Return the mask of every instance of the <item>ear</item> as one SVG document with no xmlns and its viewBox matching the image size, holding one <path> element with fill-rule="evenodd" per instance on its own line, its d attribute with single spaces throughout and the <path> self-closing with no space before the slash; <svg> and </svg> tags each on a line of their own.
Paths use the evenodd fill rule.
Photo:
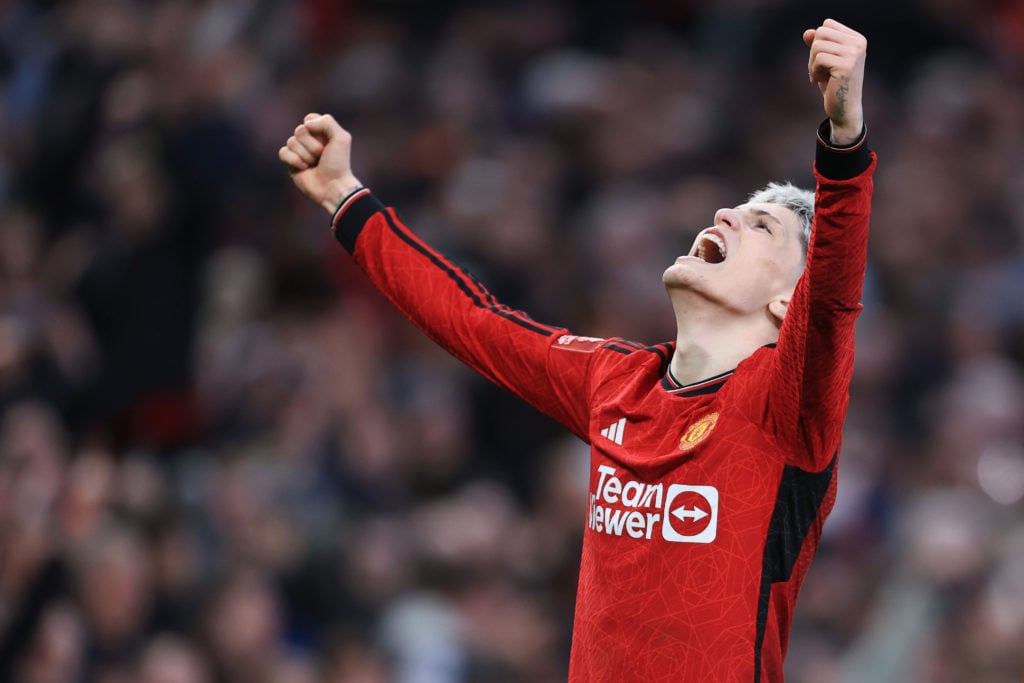
<svg viewBox="0 0 1024 683">
<path fill-rule="evenodd" d="M 776 298 L 769 302 L 768 307 L 768 311 L 773 320 L 780 326 L 785 317 L 788 310 L 789 298 Z"/>
</svg>

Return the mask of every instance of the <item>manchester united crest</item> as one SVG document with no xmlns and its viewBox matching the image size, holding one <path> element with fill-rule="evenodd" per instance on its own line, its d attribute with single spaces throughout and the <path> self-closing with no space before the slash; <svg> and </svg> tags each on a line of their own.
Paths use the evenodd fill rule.
<svg viewBox="0 0 1024 683">
<path fill-rule="evenodd" d="M 699 419 L 688 428 L 681 438 L 679 444 L 679 450 L 683 451 L 687 451 L 691 450 L 708 437 L 716 425 L 719 417 L 719 412 L 713 412 Z"/>
</svg>

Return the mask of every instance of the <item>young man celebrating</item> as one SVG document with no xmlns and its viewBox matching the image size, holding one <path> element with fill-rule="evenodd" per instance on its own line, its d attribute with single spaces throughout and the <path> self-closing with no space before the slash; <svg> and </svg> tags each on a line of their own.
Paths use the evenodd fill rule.
<svg viewBox="0 0 1024 683">
<path fill-rule="evenodd" d="M 854 325 L 863 283 L 874 157 L 866 148 L 861 96 L 866 48 L 864 37 L 834 20 L 802 35 L 810 51 L 807 74 L 821 90 L 828 119 L 819 128 L 815 168 L 816 194 L 772 183 L 740 206 L 718 210 L 711 226 L 699 234 L 689 254 L 677 258 L 662 275 L 678 322 L 676 342 L 646 347 L 626 340 L 579 337 L 537 322 L 496 302 L 476 280 L 422 241 L 356 179 L 350 167 L 351 136 L 330 117 L 310 113 L 279 153 L 300 190 L 333 214 L 332 230 L 381 292 L 432 339 L 484 375 L 556 419 L 591 445 L 590 487 L 570 667 L 571 681 L 781 681 L 794 602 L 835 497 L 835 473 L 853 363 Z"/>
</svg>

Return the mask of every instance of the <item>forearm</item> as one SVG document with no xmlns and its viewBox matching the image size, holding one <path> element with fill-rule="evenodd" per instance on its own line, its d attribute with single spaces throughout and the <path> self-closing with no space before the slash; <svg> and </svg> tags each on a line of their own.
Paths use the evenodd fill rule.
<svg viewBox="0 0 1024 683">
<path fill-rule="evenodd" d="M 864 127 L 850 145 L 840 146 L 830 142 L 830 121 L 825 121 L 819 128 L 814 170 L 816 179 L 814 229 L 808 253 L 805 277 L 810 309 L 819 311 L 859 309 L 867 257 L 867 242 L 875 163 L 874 156 L 867 146 L 866 131 Z"/>
<path fill-rule="evenodd" d="M 349 197 L 335 213 L 332 228 L 338 241 L 349 251 L 377 289 L 404 315 L 445 350 L 499 386 L 503 387 L 581 435 L 586 431 L 584 391 L 587 363 L 586 358 L 552 357 L 551 347 L 567 331 L 538 323 L 527 316 L 500 303 L 474 277 L 421 240 L 364 187 Z"/>
</svg>

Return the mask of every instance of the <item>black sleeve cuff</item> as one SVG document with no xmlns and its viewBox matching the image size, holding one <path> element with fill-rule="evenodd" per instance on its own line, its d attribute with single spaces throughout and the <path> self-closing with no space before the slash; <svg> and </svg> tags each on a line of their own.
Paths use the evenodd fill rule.
<svg viewBox="0 0 1024 683">
<path fill-rule="evenodd" d="M 332 216 L 331 229 L 339 243 L 350 253 L 354 252 L 356 240 L 366 223 L 374 213 L 386 210 L 384 204 L 373 195 L 368 188 L 359 188 L 343 200 Z"/>
<path fill-rule="evenodd" d="M 817 136 L 816 167 L 821 175 L 832 180 L 845 180 L 853 178 L 864 172 L 871 165 L 871 153 L 866 143 L 866 125 L 856 141 L 850 145 L 842 146 L 833 145 L 830 141 L 830 122 L 827 118 L 819 127 Z"/>
</svg>

